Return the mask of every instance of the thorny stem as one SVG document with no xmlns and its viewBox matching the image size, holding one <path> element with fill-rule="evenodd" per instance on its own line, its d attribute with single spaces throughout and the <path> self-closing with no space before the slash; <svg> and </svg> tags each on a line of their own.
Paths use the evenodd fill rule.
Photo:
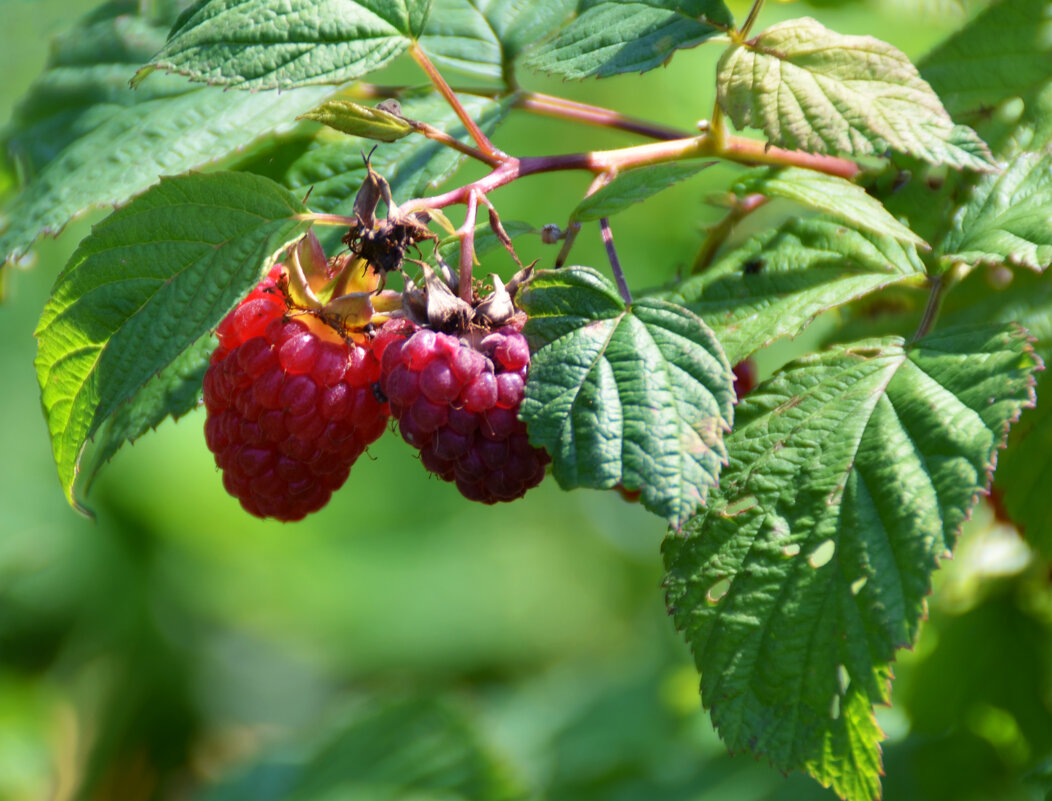
<svg viewBox="0 0 1052 801">
<path fill-rule="evenodd" d="M 612 110 L 541 93 L 523 92 L 516 100 L 514 106 L 536 114 L 625 131 L 658 140 L 671 140 L 685 138 L 688 134 L 679 130 L 631 117 Z"/>
<path fill-rule="evenodd" d="M 631 305 L 632 299 L 613 241 L 612 231 L 607 216 L 599 219 L 603 241 L 620 294 L 626 305 Z"/>
<path fill-rule="evenodd" d="M 708 229 L 706 237 L 695 259 L 691 273 L 696 275 L 702 272 L 710 266 L 717 252 L 735 226 L 747 215 L 766 202 L 767 198 L 759 194 L 751 194 L 736 202 L 727 214 L 717 223 Z"/>
<path fill-rule="evenodd" d="M 428 76 L 436 88 L 454 111 L 483 154 L 501 163 L 508 160 L 508 156 L 496 148 L 492 144 L 460 102 L 456 95 L 423 51 L 415 42 L 410 48 L 411 55 Z"/>
<path fill-rule="evenodd" d="M 944 287 L 944 278 L 941 274 L 930 278 L 930 290 L 927 304 L 917 329 L 911 341 L 916 341 L 929 333 L 936 319 L 941 305 Z"/>
<path fill-rule="evenodd" d="M 470 304 L 472 298 L 472 274 L 474 258 L 474 239 L 477 211 L 478 195 L 477 190 L 472 190 L 468 196 L 465 220 L 460 232 L 461 243 L 459 267 L 459 297 Z"/>
</svg>

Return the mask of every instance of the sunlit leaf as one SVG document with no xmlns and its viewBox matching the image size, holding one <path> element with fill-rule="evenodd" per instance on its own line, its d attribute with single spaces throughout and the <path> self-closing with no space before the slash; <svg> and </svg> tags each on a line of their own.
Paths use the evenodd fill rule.
<svg viewBox="0 0 1052 801">
<path fill-rule="evenodd" d="M 979 492 L 988 486 L 997 448 L 1003 444 L 1008 426 L 1033 399 L 1033 372 L 1039 363 L 1019 327 L 985 326 L 940 331 L 908 346 L 899 338 L 862 341 L 796 360 L 747 396 L 739 406 L 734 432 L 726 439 L 730 459 L 707 509 L 686 526 L 686 537 L 670 534 L 664 545 L 669 607 L 692 648 L 701 676 L 702 699 L 727 746 L 762 754 L 783 770 L 803 769 L 850 801 L 869 801 L 880 796 L 880 733 L 871 706 L 890 702 L 891 663 L 896 650 L 914 642 L 937 561 L 949 554 Z"/>
<path fill-rule="evenodd" d="M 216 173 L 168 178 L 95 227 L 78 248 L 57 281 L 37 328 L 39 346 L 36 367 L 60 480 L 70 503 L 79 505 L 76 481 L 81 476 L 80 460 L 86 444 L 113 418 L 100 447 L 107 458 L 125 437 L 135 436 L 167 414 L 186 412 L 185 389 L 178 377 L 195 366 L 181 361 L 183 354 L 218 324 L 223 315 L 248 291 L 283 248 L 306 232 L 307 224 L 293 218 L 306 210 L 296 197 L 265 178 L 237 173 Z"/>
<path fill-rule="evenodd" d="M 776 24 L 745 43 L 730 47 L 719 60 L 717 83 L 719 103 L 737 127 L 759 127 L 773 144 L 813 152 L 860 156 L 881 154 L 889 148 L 932 163 L 987 171 L 993 167 L 988 149 L 972 130 L 954 124 L 939 99 L 905 55 L 893 46 L 870 36 L 846 36 L 833 32 L 811 18 L 800 18 Z"/>
<path fill-rule="evenodd" d="M 521 415 L 528 425 L 532 443 L 545 447 L 553 459 L 553 474 L 562 487 L 623 488 L 640 491 L 643 505 L 678 527 L 701 505 L 716 482 L 724 456 L 723 435 L 731 423 L 734 396 L 730 368 L 712 332 L 691 311 L 662 300 L 642 299 L 626 307 L 612 283 L 590 268 L 575 267 L 537 273 L 518 298 L 530 317 L 525 331 L 535 349 Z"/>
</svg>

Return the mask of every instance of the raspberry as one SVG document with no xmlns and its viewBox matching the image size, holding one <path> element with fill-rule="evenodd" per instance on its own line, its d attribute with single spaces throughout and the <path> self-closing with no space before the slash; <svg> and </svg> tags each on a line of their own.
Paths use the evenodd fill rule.
<svg viewBox="0 0 1052 801">
<path fill-rule="evenodd" d="M 345 341 L 317 317 L 309 314 L 290 316 L 278 283 L 281 267 L 276 267 L 216 328 L 220 345 L 214 352 L 203 382 L 206 410 L 205 439 L 223 473 L 223 485 L 253 515 L 293 522 L 323 507 L 348 476 L 351 465 L 384 430 L 389 414 L 387 404 L 379 401 L 373 388 L 380 376 L 380 364 L 369 348 Z"/>
<path fill-rule="evenodd" d="M 526 340 L 517 328 L 508 325 L 484 337 L 475 347 L 456 337 L 422 328 L 403 320 L 388 322 L 374 340 L 373 351 L 382 364 L 380 384 L 404 440 L 419 451 L 425 468 L 446 481 L 454 482 L 466 498 L 488 504 L 517 499 L 542 480 L 549 454 L 529 444 L 525 425 L 516 416 L 524 394 L 530 355 Z"/>
<path fill-rule="evenodd" d="M 747 358 L 734 366 L 733 369 L 735 384 L 735 390 L 738 402 L 753 389 L 757 383 L 757 370 L 755 362 L 752 358 Z"/>
</svg>

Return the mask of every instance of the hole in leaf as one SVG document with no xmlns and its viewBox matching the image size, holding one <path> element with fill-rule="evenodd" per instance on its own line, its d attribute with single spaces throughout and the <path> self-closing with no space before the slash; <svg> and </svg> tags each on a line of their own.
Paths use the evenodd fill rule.
<svg viewBox="0 0 1052 801">
<path fill-rule="evenodd" d="M 827 564 L 833 557 L 836 546 L 834 541 L 830 539 L 820 544 L 809 556 L 808 561 L 811 567 L 817 569 Z"/>
<path fill-rule="evenodd" d="M 834 695 L 831 704 L 830 714 L 832 719 L 838 719 L 840 715 L 840 702 L 841 700 L 839 695 Z"/>
<path fill-rule="evenodd" d="M 846 667 L 842 664 L 837 666 L 837 676 L 840 694 L 845 695 L 850 684 L 850 675 Z"/>
<path fill-rule="evenodd" d="M 853 595 L 858 595 L 858 594 L 866 583 L 868 579 L 865 575 L 856 580 L 850 585 L 850 589 Z"/>
<path fill-rule="evenodd" d="M 788 558 L 798 555 L 801 549 L 800 545 L 796 543 L 792 543 L 782 547 L 781 551 L 784 557 Z"/>
<path fill-rule="evenodd" d="M 733 517 L 754 507 L 758 504 L 755 495 L 747 495 L 737 499 L 725 507 L 722 511 L 722 515 L 726 517 Z"/>
<path fill-rule="evenodd" d="M 718 603 L 726 594 L 729 590 L 731 583 L 730 578 L 724 578 L 719 580 L 711 586 L 706 595 L 708 602 L 712 604 Z"/>
</svg>

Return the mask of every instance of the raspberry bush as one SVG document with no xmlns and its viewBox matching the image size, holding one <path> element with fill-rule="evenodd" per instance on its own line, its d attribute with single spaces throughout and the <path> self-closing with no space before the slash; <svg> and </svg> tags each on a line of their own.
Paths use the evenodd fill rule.
<svg viewBox="0 0 1052 801">
<path fill-rule="evenodd" d="M 961 526 L 994 485 L 999 516 L 1019 529 L 1037 558 L 1052 558 L 1052 525 L 1042 493 L 1052 451 L 1043 364 L 1052 350 L 1052 151 L 1047 4 L 1042 0 L 978 2 L 972 18 L 914 64 L 899 48 L 871 36 L 840 34 L 807 15 L 768 23 L 763 0 L 742 8 L 725 1 L 412 0 L 329 3 L 312 0 L 202 0 L 196 3 L 108 3 L 70 34 L 4 134 L 24 182 L 8 201 L 0 249 L 12 263 L 88 208 L 117 207 L 85 237 L 57 279 L 38 326 L 37 376 L 62 490 L 78 510 L 93 476 L 118 449 L 166 419 L 204 405 L 204 435 L 224 487 L 252 515 L 292 522 L 323 508 L 334 492 L 352 493 L 364 450 L 389 430 L 417 452 L 423 469 L 477 503 L 514 502 L 542 482 L 619 494 L 664 520 L 665 601 L 700 670 L 701 701 L 728 748 L 761 754 L 783 772 L 799 770 L 851 801 L 880 796 L 882 731 L 873 710 L 888 703 L 895 654 L 916 641 L 938 563 L 953 552 Z M 576 80 L 646 72 L 696 48 L 719 52 L 704 118 L 690 131 L 528 88 L 534 74 Z M 696 238 L 692 263 L 665 264 L 657 287 L 635 280 L 614 242 L 616 216 L 673 186 L 705 183 L 719 214 Z M 500 127 L 508 117 L 530 113 L 646 139 L 612 149 L 562 153 L 557 129 L 528 156 L 501 150 Z M 592 180 L 566 211 L 538 191 L 530 220 L 502 216 L 502 188 L 551 172 L 582 172 Z M 45 110 L 71 69 L 86 82 L 69 109 Z M 599 266 L 575 263 L 588 231 L 602 247 Z M 776 347 L 803 333 L 822 319 L 787 362 Z M 650 258 L 663 262 L 662 227 L 656 219 Z M 476 180 L 453 177 L 465 158 L 482 169 Z M 113 89 L 113 69 L 135 88 Z M 1036 753 L 1020 762 L 1039 772 Z"/>
</svg>

